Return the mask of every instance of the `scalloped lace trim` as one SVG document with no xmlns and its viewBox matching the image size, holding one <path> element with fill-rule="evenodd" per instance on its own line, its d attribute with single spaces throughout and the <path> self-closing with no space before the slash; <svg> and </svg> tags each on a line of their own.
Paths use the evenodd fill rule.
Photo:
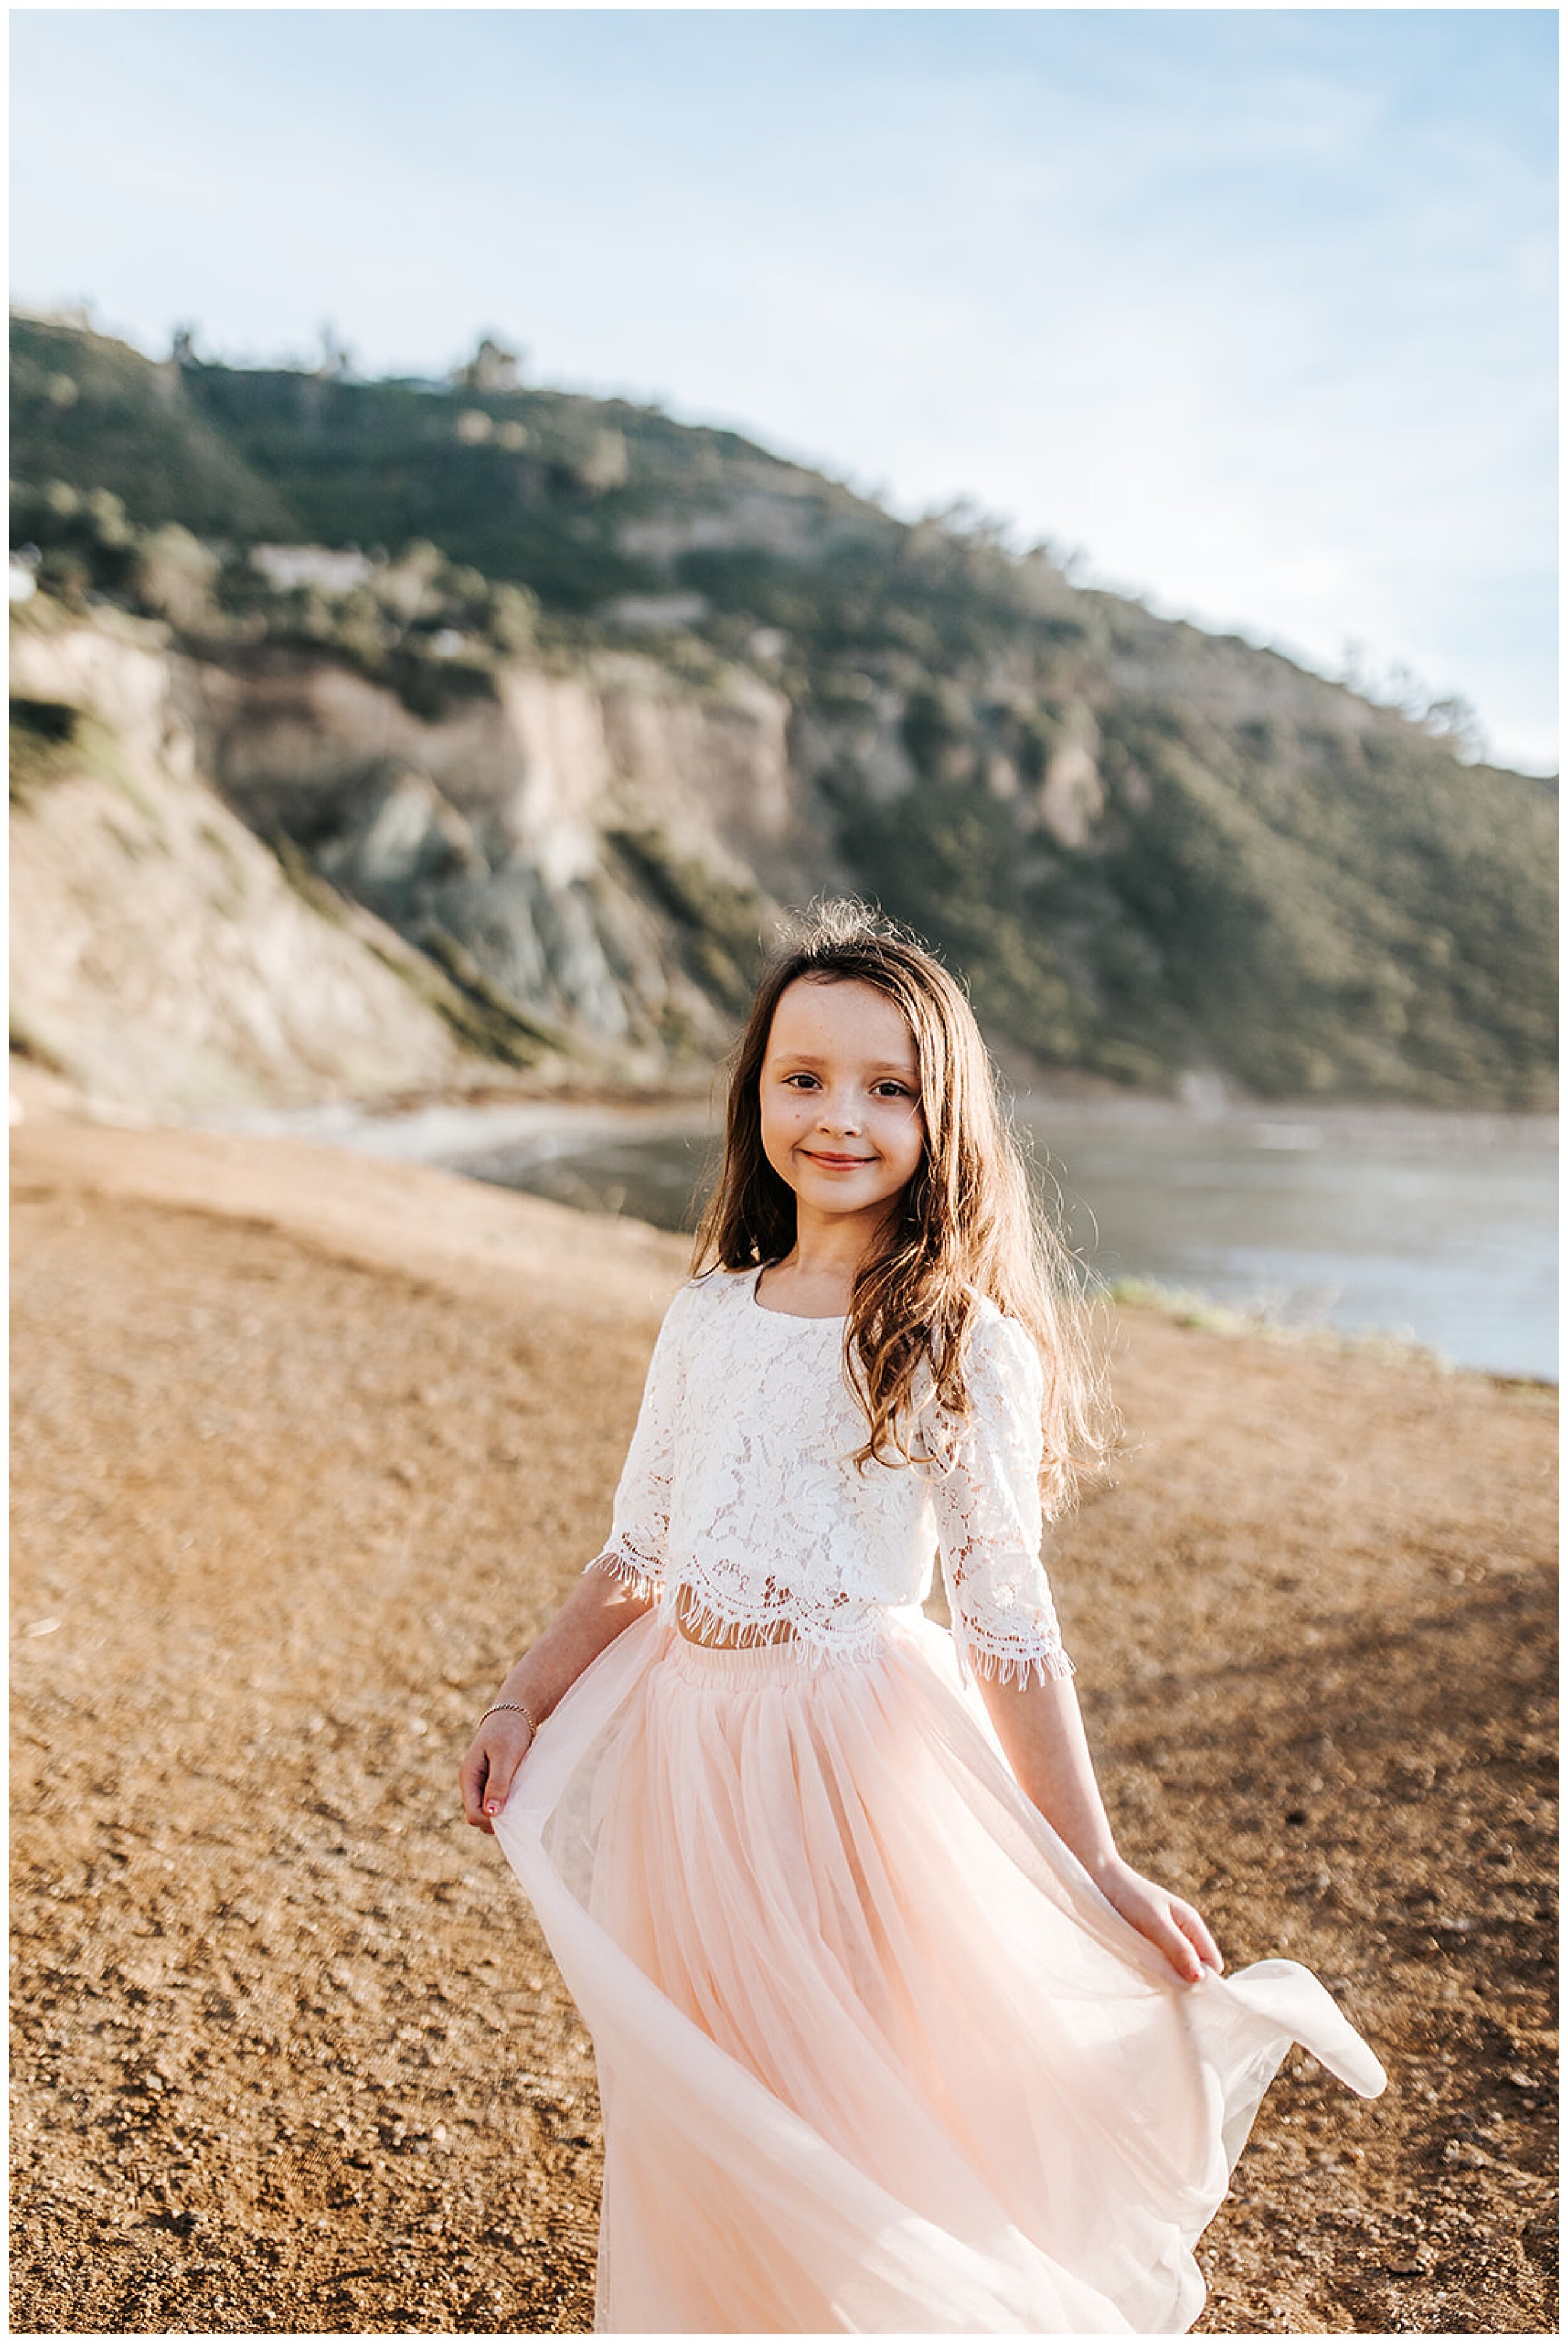
<svg viewBox="0 0 1568 2343">
<path fill-rule="evenodd" d="M 850 1627 L 836 1622 L 830 1628 L 819 1628 L 794 1611 L 773 1608 L 761 1614 L 739 1615 L 687 1579 L 671 1588 L 663 1608 L 673 1621 L 678 1605 L 681 1628 L 694 1630 L 696 1641 L 711 1634 L 732 1635 L 735 1639 L 729 1648 L 749 1649 L 770 1646 L 798 1650 L 804 1662 L 814 1664 L 835 1660 L 861 1664 L 877 1657 L 890 1641 L 886 1610 L 876 1609 L 861 1614 Z M 793 1632 L 785 1638 L 770 1631 L 787 1624 Z"/>
</svg>

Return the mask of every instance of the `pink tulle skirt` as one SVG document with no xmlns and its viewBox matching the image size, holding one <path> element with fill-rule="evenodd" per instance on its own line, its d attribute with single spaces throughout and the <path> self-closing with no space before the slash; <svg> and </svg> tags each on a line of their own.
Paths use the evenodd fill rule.
<svg viewBox="0 0 1568 2343">
<path fill-rule="evenodd" d="M 1378 2061 L 1310 1971 L 1280 1960 L 1185 1987 L 1111 1906 L 1014 1783 L 978 1696 L 960 1687 L 948 1636 L 924 1620 L 903 1624 L 869 1664 L 811 1665 L 790 1645 L 725 1652 L 696 1647 L 651 1614 L 625 1632 L 578 1680 L 541 1729 L 496 1828 L 595 2042 L 606 2130 L 596 2329 L 621 2333 L 1153 2333 L 1186 2331 L 1204 2300 L 1191 2246 L 1219 2204 L 1262 2094 L 1293 2040 L 1363 2096 L 1383 2087 Z"/>
</svg>

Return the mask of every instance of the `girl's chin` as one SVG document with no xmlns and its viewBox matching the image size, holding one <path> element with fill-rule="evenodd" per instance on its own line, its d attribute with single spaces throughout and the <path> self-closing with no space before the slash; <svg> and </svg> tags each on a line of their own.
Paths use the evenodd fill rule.
<svg viewBox="0 0 1568 2343">
<path fill-rule="evenodd" d="M 835 1174 L 812 1166 L 791 1182 L 798 1198 L 826 1211 L 864 1212 L 877 1210 L 892 1202 L 898 1191 L 850 1173 Z"/>
</svg>

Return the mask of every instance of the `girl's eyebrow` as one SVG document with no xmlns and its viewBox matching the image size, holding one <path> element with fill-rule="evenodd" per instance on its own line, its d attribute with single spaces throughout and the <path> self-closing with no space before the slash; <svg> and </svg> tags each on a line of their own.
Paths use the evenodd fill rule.
<svg viewBox="0 0 1568 2343">
<path fill-rule="evenodd" d="M 880 1061 L 861 1070 L 878 1075 L 892 1073 L 907 1079 L 913 1079 L 909 1061 Z M 778 1053 L 784 1061 L 812 1068 L 819 1068 L 829 1061 L 806 1051 L 786 1051 Z"/>
</svg>

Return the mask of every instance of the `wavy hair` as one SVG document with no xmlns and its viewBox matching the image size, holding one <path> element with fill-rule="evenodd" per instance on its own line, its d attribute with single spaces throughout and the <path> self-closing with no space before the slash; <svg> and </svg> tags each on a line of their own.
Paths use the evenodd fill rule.
<svg viewBox="0 0 1568 2343">
<path fill-rule="evenodd" d="M 868 1419 L 869 1435 L 855 1461 L 912 1464 L 934 1461 L 910 1445 L 919 1417 L 931 1404 L 961 1420 L 970 1412 L 963 1366 L 982 1295 L 1030 1332 L 1044 1367 L 1042 1501 L 1049 1514 L 1067 1509 L 1085 1473 L 1103 1461 L 1110 1429 L 1101 1359 L 1080 1264 L 1049 1214 L 1033 1209 L 1020 1145 L 1000 1103 L 995 1071 L 966 995 L 955 979 L 908 932 L 859 901 L 818 902 L 774 951 L 729 1061 L 722 1163 L 694 1242 L 692 1273 L 766 1266 L 786 1257 L 796 1242 L 796 1196 L 766 1159 L 761 1140 L 760 1074 L 779 997 L 793 983 L 866 982 L 893 1001 L 906 1017 L 917 1048 L 926 1140 L 921 1161 L 890 1218 L 882 1247 L 860 1263 L 853 1282 L 845 1337 L 845 1370 Z"/>
</svg>

